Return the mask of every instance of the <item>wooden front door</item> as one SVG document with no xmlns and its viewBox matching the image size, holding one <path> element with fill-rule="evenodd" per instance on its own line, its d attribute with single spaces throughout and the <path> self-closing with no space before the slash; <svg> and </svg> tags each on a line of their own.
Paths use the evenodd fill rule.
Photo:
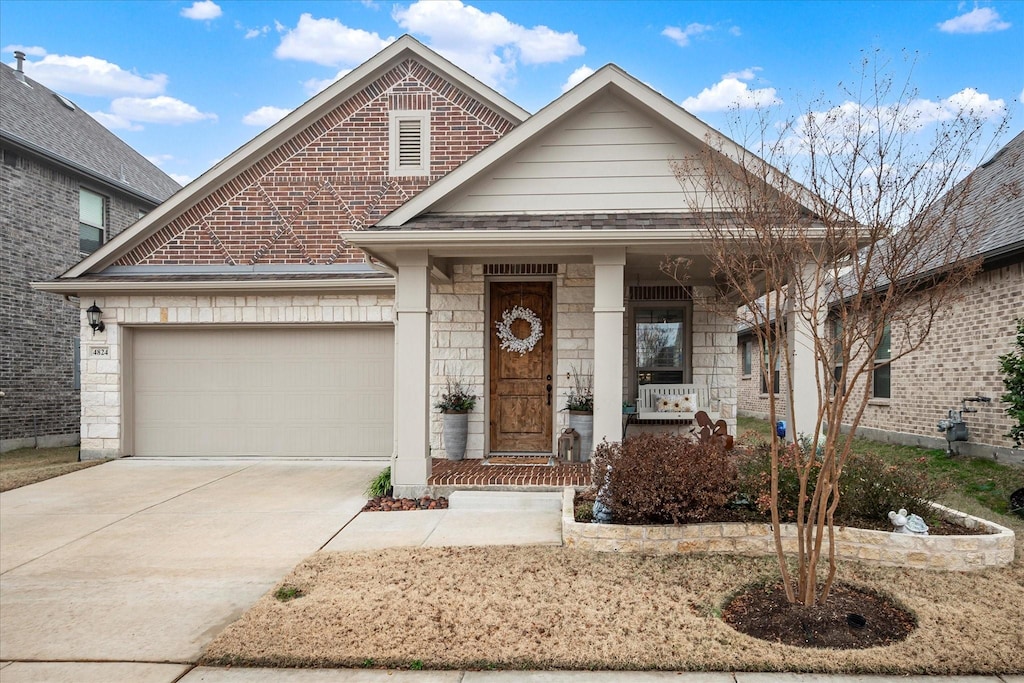
<svg viewBox="0 0 1024 683">
<path fill-rule="evenodd" d="M 553 377 L 552 346 L 554 333 L 552 327 L 552 282 L 493 282 L 490 286 L 489 358 L 489 398 L 490 452 L 552 452 Z M 502 319 L 503 312 L 510 311 L 518 305 L 532 311 L 541 320 L 542 336 L 532 349 L 524 353 L 502 349 L 495 322 Z M 512 333 L 521 340 L 530 336 L 532 326 L 526 320 L 516 319 L 511 325 Z"/>
</svg>

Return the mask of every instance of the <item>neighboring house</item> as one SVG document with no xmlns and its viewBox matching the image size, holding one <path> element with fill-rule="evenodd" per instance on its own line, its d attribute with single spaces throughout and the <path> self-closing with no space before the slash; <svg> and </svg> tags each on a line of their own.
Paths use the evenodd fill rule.
<svg viewBox="0 0 1024 683">
<path fill-rule="evenodd" d="M 0 64 L 0 310 L 0 392 L 0 452 L 22 447 L 78 444 L 80 431 L 79 372 L 80 309 L 93 303 L 66 300 L 31 289 L 29 282 L 52 277 L 66 270 L 147 213 L 179 189 L 179 185 L 67 99 L 23 74 L 22 55 L 18 53 L 18 69 Z"/>
<path fill-rule="evenodd" d="M 636 395 L 638 382 L 706 384 L 715 408 L 735 428 L 735 311 L 713 284 L 695 223 L 669 161 L 699 157 L 710 143 L 737 159 L 740 150 L 705 124 L 611 64 L 532 116 L 407 35 L 291 113 L 57 280 L 36 285 L 45 291 L 77 295 L 101 307 L 105 331 L 83 333 L 83 456 L 324 456 L 390 459 L 397 491 L 408 494 L 426 487 L 433 456 L 443 456 L 440 415 L 431 408 L 449 377 L 461 377 L 482 400 L 470 416 L 468 457 L 503 452 L 551 453 L 567 416 L 563 410 L 573 368 L 594 375 L 596 441 L 621 439 L 621 402 Z M 541 328 L 523 354 L 501 349 L 495 323 L 518 305 L 530 310 Z M 685 287 L 666 278 L 658 268 L 667 254 L 692 258 Z M 636 338 L 664 337 L 658 353 L 636 353 Z M 532 325 L 521 319 L 511 322 L 515 337 L 527 338 Z M 118 410 L 90 413 L 89 406 L 115 406 Z"/>
<path fill-rule="evenodd" d="M 1024 316 L 1024 133 L 1020 133 L 971 175 L 969 204 L 980 225 L 971 257 L 982 259 L 982 271 L 963 289 L 950 309 L 939 314 L 925 344 L 913 354 L 877 368 L 871 380 L 872 397 L 865 411 L 857 432 L 872 439 L 944 449 L 948 444 L 936 424 L 965 397 L 980 395 L 992 398 L 992 403 L 967 404 L 979 410 L 965 415 L 970 441 L 957 443 L 959 453 L 1024 463 L 1024 455 L 1007 436 L 1012 423 L 1000 398 L 1005 391 L 997 357 L 1013 350 L 1017 319 Z M 741 415 L 767 417 L 767 396 L 758 363 L 756 339 L 740 328 L 737 359 L 738 410 Z M 779 381 L 783 397 L 787 387 L 784 371 Z M 879 354 L 883 358 L 892 347 L 885 345 Z M 780 419 L 785 419 L 785 405 L 779 409 Z M 897 348 L 901 340 L 894 337 L 890 343 Z"/>
</svg>

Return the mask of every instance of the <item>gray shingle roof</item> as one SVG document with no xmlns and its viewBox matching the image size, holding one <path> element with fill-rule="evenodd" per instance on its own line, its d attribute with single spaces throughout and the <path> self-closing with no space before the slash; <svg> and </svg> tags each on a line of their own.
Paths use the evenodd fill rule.
<svg viewBox="0 0 1024 683">
<path fill-rule="evenodd" d="M 970 203 L 981 207 L 985 220 L 978 236 L 976 254 L 987 258 L 1018 249 L 1024 249 L 1024 131 L 1000 149 L 991 159 L 980 166 L 971 174 Z"/>
<path fill-rule="evenodd" d="M 19 79 L 16 70 L 0 63 L 0 138 L 48 155 L 85 171 L 116 186 L 150 199 L 157 205 L 180 189 L 180 185 L 77 106 L 70 107 L 55 93 L 26 74 L 24 83 Z"/>
</svg>

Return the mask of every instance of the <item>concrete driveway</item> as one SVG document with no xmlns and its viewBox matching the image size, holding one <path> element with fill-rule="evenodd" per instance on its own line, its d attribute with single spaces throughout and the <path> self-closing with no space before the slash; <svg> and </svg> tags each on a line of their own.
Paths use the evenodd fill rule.
<svg viewBox="0 0 1024 683">
<path fill-rule="evenodd" d="M 137 460 L 127 458 L 0 494 L 0 661 L 195 662 L 206 644 L 306 556 L 319 549 L 356 515 L 365 502 L 364 486 L 384 465 L 319 461 Z M 13 675 L 16 663 L 3 673 Z"/>
</svg>

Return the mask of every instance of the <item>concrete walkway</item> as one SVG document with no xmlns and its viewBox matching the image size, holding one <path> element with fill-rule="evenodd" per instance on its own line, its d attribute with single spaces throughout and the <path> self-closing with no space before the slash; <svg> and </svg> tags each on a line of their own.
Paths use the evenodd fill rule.
<svg viewBox="0 0 1024 683">
<path fill-rule="evenodd" d="M 0 660 L 193 663 L 215 635 L 240 615 L 300 561 L 330 540 L 362 508 L 366 483 L 381 469 L 381 465 L 304 461 L 293 462 L 132 460 L 127 458 L 0 494 Z M 17 667 L 0 670 L 4 683 L 15 675 Z M 139 673 L 104 680 L 147 680 Z"/>
</svg>

